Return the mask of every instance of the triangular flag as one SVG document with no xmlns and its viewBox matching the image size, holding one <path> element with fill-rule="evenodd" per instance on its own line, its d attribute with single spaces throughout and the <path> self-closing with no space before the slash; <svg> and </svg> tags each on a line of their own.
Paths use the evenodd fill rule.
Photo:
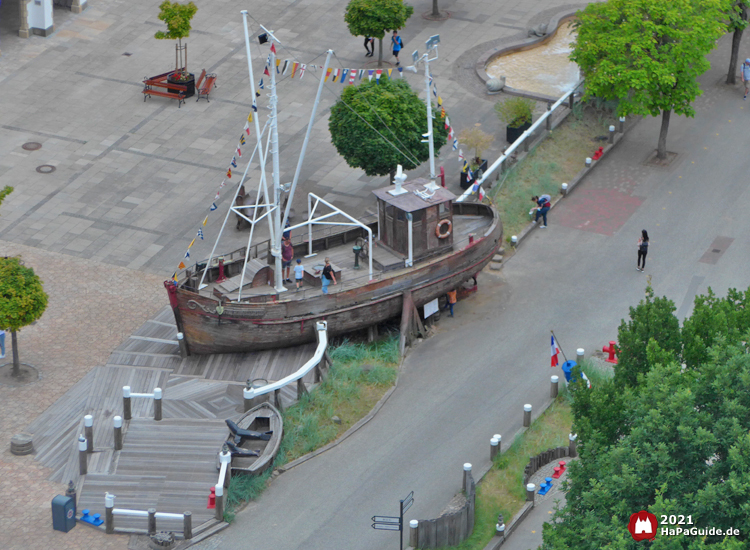
<svg viewBox="0 0 750 550">
<path fill-rule="evenodd" d="M 388 74 L 388 78 L 391 78 L 392 70 L 394 70 L 390 68 L 387 70 Z"/>
<path fill-rule="evenodd" d="M 178 282 L 176 274 L 178 272 L 174 272 L 172 279 L 176 284 Z M 184 269 L 184 265 L 185 264 L 181 262 L 181 264 L 183 267 L 179 267 L 178 265 L 178 269 Z"/>
<path fill-rule="evenodd" d="M 178 269 L 185 269 L 186 266 L 184 262 L 181 261 L 179 265 L 178 264 Z M 173 275 L 173 280 L 177 280 L 176 276 L 176 272 L 174 276 Z"/>
<path fill-rule="evenodd" d="M 326 72 L 325 79 L 324 77 L 324 82 L 327 82 L 328 79 L 331 74 L 332 70 L 331 68 L 328 68 Z"/>
<path fill-rule="evenodd" d="M 239 157 L 240 157 L 241 159 L 242 155 L 240 147 L 237 147 L 236 151 L 237 151 Z"/>
<path fill-rule="evenodd" d="M 285 59 L 284 61 L 284 65 L 282 71 L 282 75 L 286 75 L 287 70 L 289 66 L 289 59 Z"/>
<path fill-rule="evenodd" d="M 206 226 L 208 218 L 208 216 L 206 216 L 202 224 L 204 226 Z"/>
<path fill-rule="evenodd" d="M 235 168 L 237 167 L 236 158 L 234 155 L 231 162 L 231 166 Z"/>
<path fill-rule="evenodd" d="M 204 240 L 204 236 L 203 232 L 201 228 L 199 228 L 198 231 L 198 237 L 202 240 Z"/>
<path fill-rule="evenodd" d="M 299 78 L 302 79 L 304 75 L 307 65 L 306 64 L 302 64 L 300 68 L 300 74 Z"/>
<path fill-rule="evenodd" d="M 441 118 L 445 118 L 446 116 L 446 112 L 444 108 L 445 107 L 441 107 Z"/>
<path fill-rule="evenodd" d="M 295 75 L 298 67 L 299 65 L 299 63 L 295 61 L 292 66 L 291 78 L 294 78 Z"/>
<path fill-rule="evenodd" d="M 368 71 L 368 80 L 371 81 L 373 77 L 374 71 L 375 70 L 371 69 L 369 70 Z"/>
<path fill-rule="evenodd" d="M 436 87 L 433 87 L 433 95 L 436 97 L 438 97 L 437 91 Z"/>
<path fill-rule="evenodd" d="M 274 53 L 275 55 L 276 51 L 275 44 L 272 42 L 271 44 L 270 51 Z"/>
<path fill-rule="evenodd" d="M 213 202 L 210 208 L 210 211 L 214 211 L 218 208 L 216 204 L 214 203 Z"/>
<path fill-rule="evenodd" d="M 259 84 L 259 88 L 261 89 L 264 89 L 264 82 L 262 78 Z"/>
<path fill-rule="evenodd" d="M 357 73 L 356 69 L 352 69 L 350 70 L 350 74 L 349 83 L 352 84 L 353 84 Z"/>
<path fill-rule="evenodd" d="M 438 106 L 442 106 L 442 99 L 439 95 L 437 101 Z"/>
<path fill-rule="evenodd" d="M 453 140 L 453 149 L 454 151 L 457 150 L 458 146 L 458 141 L 455 137 Z"/>
<path fill-rule="evenodd" d="M 376 82 L 379 83 L 382 73 L 382 69 L 377 69 L 376 72 Z"/>
<path fill-rule="evenodd" d="M 220 185 L 220 189 L 222 189 L 226 184 L 226 180 L 224 179 L 223 179 Z"/>
<path fill-rule="evenodd" d="M 241 145 L 245 145 L 246 141 L 244 135 L 241 135 L 239 139 L 240 146 Z"/>
<path fill-rule="evenodd" d="M 260 87 L 256 92 L 256 97 L 259 97 L 261 95 L 260 92 Z"/>
<path fill-rule="evenodd" d="M 252 108 L 254 112 L 257 112 L 257 107 L 256 102 L 254 97 L 253 101 Z M 251 112 L 248 118 L 249 121 L 252 122 L 252 114 Z"/>
<path fill-rule="evenodd" d="M 194 244 L 196 239 L 194 238 L 191 242 L 189 246 L 188 247 L 188 251 Z"/>
<path fill-rule="evenodd" d="M 266 65 L 266 69 L 271 63 L 271 54 L 269 53 L 267 57 Z"/>
<path fill-rule="evenodd" d="M 398 67 L 398 70 L 400 74 L 400 77 L 403 78 L 403 67 Z"/>
<path fill-rule="evenodd" d="M 464 158 L 462 151 L 463 150 L 459 150 L 459 154 L 458 157 L 460 163 Z"/>
<path fill-rule="evenodd" d="M 358 72 L 358 80 L 360 80 L 361 81 L 364 75 L 365 71 L 364 69 L 360 69 Z"/>
<path fill-rule="evenodd" d="M 184 258 L 190 258 L 190 254 L 189 251 L 190 250 L 186 251 Z"/>
<path fill-rule="evenodd" d="M 348 74 L 349 70 L 348 68 L 342 70 L 340 81 L 343 84 L 345 84 Z"/>
<path fill-rule="evenodd" d="M 276 67 L 276 71 L 278 75 L 280 73 L 280 69 L 279 69 L 281 61 L 280 59 L 276 59 L 275 63 Z"/>
<path fill-rule="evenodd" d="M 250 127 L 249 122 L 252 120 L 247 120 L 249 121 L 245 124 L 244 129 L 247 134 L 248 136 L 250 132 Z M 252 116 L 251 114 L 249 118 Z"/>
<path fill-rule="evenodd" d="M 215 196 L 215 200 L 218 200 L 220 197 L 220 192 L 217 191 L 216 195 Z"/>
<path fill-rule="evenodd" d="M 231 179 L 232 176 L 231 169 L 230 167 L 227 172 L 227 178 Z"/>
<path fill-rule="evenodd" d="M 334 69 L 332 78 L 332 82 L 335 82 L 337 78 L 339 73 L 339 69 Z"/>
<path fill-rule="evenodd" d="M 446 117 L 445 120 L 445 129 L 449 129 L 450 125 L 450 122 L 448 117 Z"/>
<path fill-rule="evenodd" d="M 264 69 L 264 70 L 263 74 L 269 76 L 270 76 L 270 73 L 267 66 Z"/>
</svg>

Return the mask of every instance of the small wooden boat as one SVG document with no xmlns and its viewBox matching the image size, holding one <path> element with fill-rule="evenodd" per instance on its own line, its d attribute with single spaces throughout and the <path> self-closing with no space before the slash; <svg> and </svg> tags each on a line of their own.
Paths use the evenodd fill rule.
<svg viewBox="0 0 750 550">
<path fill-rule="evenodd" d="M 236 423 L 237 428 L 265 435 L 268 431 L 271 438 L 250 438 L 242 437 L 236 447 L 239 452 L 248 451 L 256 452 L 259 456 L 238 456 L 233 453 L 232 462 L 232 472 L 243 472 L 255 475 L 259 475 L 272 465 L 279 450 L 283 434 L 283 424 L 282 417 L 279 411 L 269 403 L 263 403 L 246 412 Z M 227 439 L 228 443 L 236 444 L 237 440 L 231 429 Z"/>
</svg>

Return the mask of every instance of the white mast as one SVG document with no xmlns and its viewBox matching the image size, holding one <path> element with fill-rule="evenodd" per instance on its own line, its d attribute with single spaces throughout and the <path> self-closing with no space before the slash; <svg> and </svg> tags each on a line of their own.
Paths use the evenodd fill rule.
<svg viewBox="0 0 750 550">
<path fill-rule="evenodd" d="M 427 114 L 428 132 L 422 136 L 428 139 L 422 141 L 423 143 L 427 141 L 429 145 L 430 182 L 425 188 L 435 190 L 438 186 L 435 181 L 436 177 L 435 171 L 434 148 L 431 99 L 429 62 L 438 59 L 437 45 L 440 41 L 439 35 L 432 35 L 426 42 L 427 52 L 420 58 L 417 49 L 412 54 L 414 65 L 413 71 L 416 72 L 416 64 L 420 61 L 424 61 L 425 67 L 426 109 Z M 431 60 L 429 56 L 432 49 L 435 49 L 435 56 Z"/>
</svg>

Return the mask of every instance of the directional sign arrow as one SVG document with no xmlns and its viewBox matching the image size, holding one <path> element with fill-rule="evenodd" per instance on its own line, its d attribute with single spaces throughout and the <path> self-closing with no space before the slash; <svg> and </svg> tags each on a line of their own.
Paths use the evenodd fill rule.
<svg viewBox="0 0 750 550">
<path fill-rule="evenodd" d="M 374 516 L 371 518 L 373 522 L 380 523 L 395 523 L 397 524 L 401 522 L 401 520 L 399 517 L 389 516 Z"/>
<path fill-rule="evenodd" d="M 396 530 L 400 531 L 401 529 L 401 525 L 399 524 L 387 523 L 373 523 L 371 527 L 377 530 Z"/>
</svg>

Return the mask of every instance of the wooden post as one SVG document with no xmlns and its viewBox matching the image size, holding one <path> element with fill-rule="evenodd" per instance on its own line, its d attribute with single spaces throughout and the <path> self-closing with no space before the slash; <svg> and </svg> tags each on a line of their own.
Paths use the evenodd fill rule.
<svg viewBox="0 0 750 550">
<path fill-rule="evenodd" d="M 529 502 L 534 502 L 535 492 L 536 487 L 534 483 L 530 483 L 526 485 L 526 501 Z"/>
<path fill-rule="evenodd" d="M 93 415 L 85 415 L 84 417 L 85 439 L 86 437 L 87 445 L 86 452 L 90 454 L 93 453 Z"/>
<path fill-rule="evenodd" d="M 577 457 L 577 444 L 576 442 L 577 438 L 577 434 L 571 434 L 573 433 L 569 434 L 569 456 L 573 458 Z"/>
<path fill-rule="evenodd" d="M 78 438 L 79 444 L 79 474 L 82 476 L 87 474 L 87 439 L 82 435 Z"/>
<path fill-rule="evenodd" d="M 224 496 L 223 487 L 220 483 L 215 486 L 215 519 L 218 521 L 223 521 L 224 509 Z"/>
<path fill-rule="evenodd" d="M 114 534 L 114 519 L 113 515 L 114 501 L 115 496 L 105 492 L 105 528 L 107 534 Z"/>
<path fill-rule="evenodd" d="M 129 420 L 132 418 L 131 411 L 131 407 L 130 386 L 123 386 L 123 416 L 125 420 Z"/>
<path fill-rule="evenodd" d="M 115 451 L 122 450 L 123 445 L 122 424 L 122 417 L 118 416 L 113 417 L 114 433 L 114 447 Z"/>
<path fill-rule="evenodd" d="M 162 390 L 159 388 L 154 388 L 154 421 L 162 421 Z"/>
<path fill-rule="evenodd" d="M 410 531 L 409 532 L 409 545 L 413 548 L 418 548 L 418 520 L 411 520 L 409 524 Z"/>
<path fill-rule="evenodd" d="M 573 109 L 575 100 L 574 99 L 574 92 L 570 94 L 569 99 L 569 107 L 571 110 Z"/>
<path fill-rule="evenodd" d="M 156 533 L 156 520 L 155 516 L 156 510 L 155 508 L 150 508 L 147 510 L 148 514 L 148 535 L 152 535 Z"/>
<path fill-rule="evenodd" d="M 276 389 L 278 390 L 274 390 L 274 404 L 277 409 L 281 412 L 283 412 L 283 405 L 281 399 L 280 393 L 281 389 Z"/>
<path fill-rule="evenodd" d="M 302 378 L 301 378 L 297 380 L 297 399 L 300 400 L 304 394 L 307 394 L 308 392 L 306 388 L 305 384 Z"/>
<path fill-rule="evenodd" d="M 472 463 L 464 463 L 463 468 L 463 490 L 466 495 L 470 494 L 469 493 L 471 476 Z"/>
<path fill-rule="evenodd" d="M 523 427 L 529 427 L 531 422 L 531 418 L 532 406 L 531 404 L 525 404 L 524 407 L 523 423 Z"/>
<path fill-rule="evenodd" d="M 402 303 L 402 313 L 400 327 L 400 340 L 399 347 L 400 355 L 403 356 L 407 345 L 411 342 L 411 334 L 408 332 L 412 322 L 411 318 L 414 305 L 410 289 L 403 292 Z"/>
<path fill-rule="evenodd" d="M 499 442 L 497 438 L 493 437 L 490 441 L 490 459 L 493 460 L 497 456 L 498 452 L 498 450 Z"/>
<path fill-rule="evenodd" d="M 372 325 L 368 327 L 368 342 L 372 342 L 376 340 L 378 336 L 378 326 L 376 325 Z"/>
<path fill-rule="evenodd" d="M 183 514 L 183 536 L 185 540 L 190 540 L 192 537 L 192 515 L 190 511 L 185 511 Z"/>
<path fill-rule="evenodd" d="M 178 332 L 177 335 L 178 345 L 179 343 L 180 357 L 185 358 L 189 355 L 187 347 L 187 344 L 184 339 L 184 335 L 182 332 Z"/>
<path fill-rule="evenodd" d="M 554 399 L 557 398 L 558 394 L 558 385 L 559 377 L 556 375 L 552 375 L 551 378 L 551 382 L 550 397 Z"/>
</svg>

